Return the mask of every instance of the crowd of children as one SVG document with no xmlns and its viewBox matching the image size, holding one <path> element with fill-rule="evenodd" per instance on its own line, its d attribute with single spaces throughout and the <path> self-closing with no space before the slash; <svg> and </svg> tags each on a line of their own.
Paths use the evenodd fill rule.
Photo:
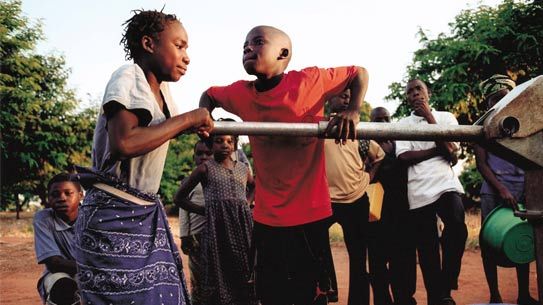
<svg viewBox="0 0 543 305">
<path fill-rule="evenodd" d="M 38 285 L 44 304 L 211 304 L 229 305 L 259 304 L 324 304 L 337 298 L 337 287 L 329 283 L 335 277 L 327 229 L 335 221 L 342 226 L 349 257 L 349 305 L 369 304 L 370 282 L 376 305 L 415 304 L 417 252 L 430 305 L 454 305 L 450 290 L 457 289 L 462 257 L 467 234 L 461 197 L 462 187 L 451 167 L 456 161 L 457 143 L 406 141 L 355 141 L 360 107 L 368 87 L 368 72 L 362 67 L 309 68 L 285 72 L 292 57 L 291 39 L 282 30 L 269 26 L 257 26 L 249 31 L 243 45 L 243 67 L 255 80 L 240 80 L 226 86 L 212 86 L 201 95 L 200 108 L 179 115 L 166 83 L 178 81 L 186 72 L 190 61 L 187 53 L 188 36 L 181 22 L 173 15 L 155 11 L 137 11 L 127 22 L 122 41 L 128 58 L 135 62 L 116 69 L 107 85 L 93 139 L 92 168 L 79 168 L 77 176 L 67 174 L 56 176 L 49 184 L 49 208 L 39 212 L 34 221 L 38 262 L 47 267 Z M 192 292 L 188 293 L 182 263 L 161 202 L 157 194 L 170 139 L 187 130 L 197 132 L 201 137 L 194 147 L 195 170 L 180 185 L 173 201 L 181 208 L 181 248 L 189 257 Z M 324 105 L 328 101 L 332 111 L 326 131 L 333 139 L 269 136 L 250 136 L 256 178 L 237 150 L 237 137 L 232 135 L 210 135 L 214 125 L 210 114 L 217 106 L 237 115 L 244 121 L 269 122 L 316 122 L 324 120 Z M 488 210 L 502 201 L 513 203 L 521 197 L 521 171 L 479 148 L 477 162 L 487 182 L 484 205 Z M 431 92 L 423 81 L 415 79 L 407 83 L 406 97 L 414 112 L 400 122 L 414 124 L 457 124 L 453 114 L 430 109 Z M 385 190 L 381 219 L 377 224 L 368 224 L 369 203 L 366 189 L 372 180 L 380 180 Z M 495 94 L 513 86 L 506 80 L 495 78 L 485 82 L 485 101 L 499 101 Z M 500 301 L 494 264 L 483 252 L 492 302 Z M 524 287 L 526 266 L 519 266 L 519 304 L 537 304 Z M 370 113 L 373 122 L 390 122 L 390 116 L 385 108 L 376 108 Z M 439 240 L 436 223 L 437 215 L 446 225 Z M 511 169 L 507 176 L 495 167 Z M 366 253 L 369 253 L 369 274 L 366 268 Z M 86 188 L 84 199 L 80 182 Z"/>
</svg>

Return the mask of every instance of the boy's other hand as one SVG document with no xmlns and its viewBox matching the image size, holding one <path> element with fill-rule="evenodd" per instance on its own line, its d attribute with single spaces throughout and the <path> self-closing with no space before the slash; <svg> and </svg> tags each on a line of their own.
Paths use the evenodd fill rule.
<svg viewBox="0 0 543 305">
<path fill-rule="evenodd" d="M 512 208 L 515 208 L 517 202 L 515 198 L 512 194 L 506 187 L 502 186 L 503 187 L 498 188 L 498 192 L 500 197 L 506 204 Z"/>
<path fill-rule="evenodd" d="M 414 104 L 414 111 L 419 114 L 423 117 L 428 121 L 429 119 L 432 115 L 432 110 L 428 103 L 424 101 L 415 101 Z"/>
<path fill-rule="evenodd" d="M 336 145 L 340 143 L 345 144 L 347 139 L 350 139 L 354 141 L 357 137 L 356 127 L 359 122 L 359 114 L 358 110 L 347 110 L 340 112 L 331 118 L 329 122 L 325 131 L 325 135 L 335 135 Z M 336 128 L 334 131 L 334 126 Z"/>
<path fill-rule="evenodd" d="M 213 120 L 209 112 L 206 108 L 200 108 L 190 111 L 193 115 L 193 130 L 201 137 L 208 137 L 213 129 L 214 125 Z"/>
<path fill-rule="evenodd" d="M 394 153 L 394 146 L 392 141 L 390 140 L 386 140 L 384 141 L 379 143 L 381 147 L 385 153 L 390 154 Z"/>
</svg>

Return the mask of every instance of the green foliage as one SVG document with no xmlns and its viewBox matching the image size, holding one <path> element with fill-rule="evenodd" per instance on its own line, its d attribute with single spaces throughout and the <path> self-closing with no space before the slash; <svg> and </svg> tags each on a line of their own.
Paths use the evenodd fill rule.
<svg viewBox="0 0 543 305">
<path fill-rule="evenodd" d="M 184 135 L 170 141 L 169 149 L 161 182 L 159 192 L 164 204 L 168 204 L 173 203 L 173 197 L 179 186 L 182 179 L 189 176 L 195 166 L 193 159 L 193 151 L 195 143 L 198 141 L 198 137 L 194 134 L 189 135 Z"/>
<path fill-rule="evenodd" d="M 466 197 L 473 202 L 478 202 L 479 200 L 480 190 L 483 180 L 482 176 L 477 169 L 475 161 L 472 156 L 467 159 L 464 165 L 464 169 L 459 177 L 459 179 L 462 184 L 463 185 Z"/>
<path fill-rule="evenodd" d="M 372 108 L 370 104 L 368 102 L 364 101 L 363 102 L 360 108 L 360 114 L 359 116 L 360 122 L 369 122 Z"/>
<path fill-rule="evenodd" d="M 252 153 L 252 149 L 249 142 L 245 143 L 243 143 L 241 144 L 241 148 L 247 157 L 250 163 L 251 167 L 253 171 L 253 175 L 256 175 L 256 171 L 254 165 L 254 161 Z"/>
<path fill-rule="evenodd" d="M 75 164 L 89 165 L 93 130 L 96 113 L 95 109 L 76 112 L 78 102 L 73 91 L 67 88 L 67 79 L 70 71 L 65 68 L 64 57 L 46 56 L 35 54 L 36 43 L 43 38 L 40 24 L 33 25 L 21 14 L 21 1 L 0 1 L 0 98 L 1 102 L 0 117 L 0 129 L 1 133 L 0 144 L 2 163 L 2 196 L 1 207 L 5 208 L 17 199 L 17 194 L 22 194 L 28 197 L 33 194 L 38 194 L 42 200 L 45 199 L 47 181 L 56 173 L 69 169 Z"/>
<path fill-rule="evenodd" d="M 408 115 L 411 110 L 405 99 L 404 89 L 408 80 L 416 78 L 425 81 L 432 92 L 431 106 L 438 110 L 450 111 L 456 116 L 460 124 L 473 124 L 486 110 L 479 87 L 480 82 L 496 73 L 509 75 L 519 84 L 531 78 L 543 74 L 543 1 L 520 1 L 506 0 L 496 7 L 481 6 L 475 9 L 462 11 L 450 24 L 450 34 L 441 33 L 434 39 L 430 39 L 423 30 L 419 30 L 421 48 L 414 53 L 413 61 L 407 68 L 407 78 L 389 85 L 390 94 L 385 99 L 402 101 L 393 116 L 400 117 Z M 460 178 L 470 200 L 476 200 L 482 179 L 477 171 L 473 161 L 468 159 L 468 166 Z M 463 145 L 464 151 L 469 158 L 471 149 Z"/>
<path fill-rule="evenodd" d="M 408 79 L 419 78 L 425 81 L 432 90 L 431 104 L 435 109 L 453 112 L 458 118 L 460 124 L 472 124 L 485 110 L 478 85 L 484 79 L 496 73 L 507 74 L 520 83 L 543 73 L 543 1 L 520 1 L 506 0 L 496 7 L 481 6 L 476 9 L 462 11 L 450 25 L 451 34 L 440 33 L 436 39 L 429 39 L 424 31 L 419 30 L 419 36 L 422 47 L 415 52 L 412 64 L 407 67 L 407 77 L 400 82 L 394 82 L 389 86 L 390 92 L 386 99 L 402 101 L 395 114 L 396 118 L 409 114 L 410 110 L 404 98 L 404 89 Z"/>
</svg>

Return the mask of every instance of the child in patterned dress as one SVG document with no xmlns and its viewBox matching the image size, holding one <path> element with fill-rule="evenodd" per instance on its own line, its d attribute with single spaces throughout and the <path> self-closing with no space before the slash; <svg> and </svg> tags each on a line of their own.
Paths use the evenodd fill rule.
<svg viewBox="0 0 543 305">
<path fill-rule="evenodd" d="M 187 210 L 206 216 L 206 226 L 204 230 L 204 238 L 203 251 L 206 263 L 203 286 L 204 304 L 256 304 L 256 300 L 251 287 L 252 260 L 250 259 L 253 224 L 251 211 L 248 204 L 254 198 L 254 180 L 247 166 L 241 162 L 234 161 L 231 156 L 235 149 L 236 137 L 229 135 L 215 135 L 212 139 L 211 148 L 213 152 L 214 158 L 197 167 L 182 184 L 176 195 L 175 203 L 183 201 Z M 201 207 L 188 201 L 187 196 L 200 182 L 204 190 L 205 206 Z"/>
</svg>

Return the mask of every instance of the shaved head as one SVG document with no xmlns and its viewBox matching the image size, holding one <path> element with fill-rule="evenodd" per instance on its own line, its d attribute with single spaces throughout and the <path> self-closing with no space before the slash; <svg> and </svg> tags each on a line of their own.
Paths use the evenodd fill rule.
<svg viewBox="0 0 543 305">
<path fill-rule="evenodd" d="M 248 74 L 255 75 L 258 77 L 269 78 L 283 73 L 288 65 L 292 55 L 292 45 L 289 36 L 281 30 L 271 26 L 261 25 L 253 28 L 249 31 L 246 37 L 243 48 L 243 61 L 244 67 Z"/>
<path fill-rule="evenodd" d="M 257 26 L 250 30 L 249 34 L 256 32 L 269 35 L 275 39 L 277 39 L 277 42 L 280 43 L 283 48 L 288 48 L 291 52 L 292 48 L 292 44 L 289 36 L 283 31 L 279 29 L 272 26 L 262 25 L 258 26 Z"/>
</svg>

